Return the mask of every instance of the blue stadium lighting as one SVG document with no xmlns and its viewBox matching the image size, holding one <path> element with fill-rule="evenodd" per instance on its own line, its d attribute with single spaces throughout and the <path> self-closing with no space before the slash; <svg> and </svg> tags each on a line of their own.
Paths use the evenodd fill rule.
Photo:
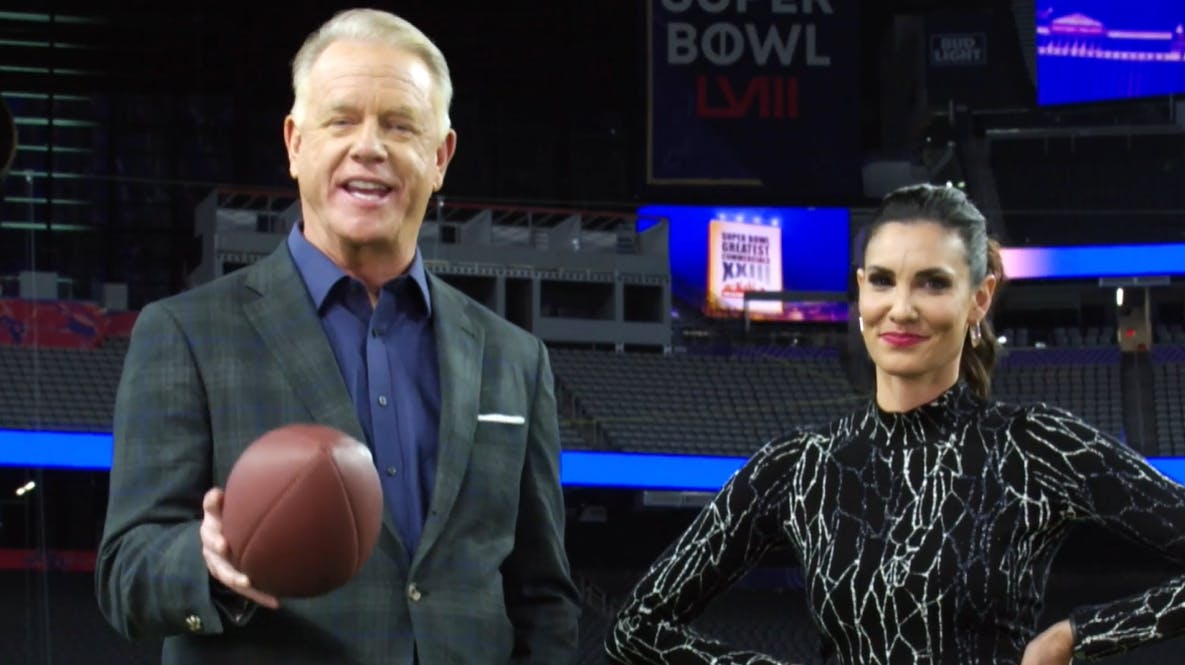
<svg viewBox="0 0 1185 665">
<path fill-rule="evenodd" d="M 105 470 L 110 468 L 112 461 L 112 435 L 108 433 L 89 433 L 17 430 L 0 430 L 0 466 Z"/>
<path fill-rule="evenodd" d="M 567 451 L 562 454 L 562 484 L 572 487 L 597 487 L 631 489 L 715 491 L 745 462 L 743 457 L 644 454 L 580 451 Z M 110 468 L 112 457 L 112 434 L 9 430 L 0 430 L 0 466 L 105 470 Z M 1171 458 L 1149 458 L 1150 463 L 1178 483 L 1185 484 L 1185 457 Z"/>
<path fill-rule="evenodd" d="M 1149 458 L 1148 461 L 1162 473 L 1179 483 L 1185 484 L 1185 458 L 1179 457 L 1171 458 Z"/>
<path fill-rule="evenodd" d="M 607 487 L 682 490 L 716 491 L 743 463 L 745 458 L 702 456 L 569 451 L 562 454 L 562 483 L 567 486 Z"/>
<path fill-rule="evenodd" d="M 1005 248 L 1002 252 L 1005 271 L 1011 279 L 1054 279 L 1178 275 L 1185 271 L 1185 243 L 1164 244 Z"/>
</svg>

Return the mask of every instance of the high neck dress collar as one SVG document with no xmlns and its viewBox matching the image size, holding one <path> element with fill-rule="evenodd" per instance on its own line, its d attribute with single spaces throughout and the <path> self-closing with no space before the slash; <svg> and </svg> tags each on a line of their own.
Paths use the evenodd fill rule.
<svg viewBox="0 0 1185 665">
<path fill-rule="evenodd" d="M 869 406 L 869 420 L 888 435 L 890 441 L 899 445 L 913 445 L 932 440 L 936 436 L 944 436 L 983 407 L 983 400 L 972 391 L 964 381 L 960 380 L 932 401 L 904 412 L 892 412 L 883 410 L 873 398 Z"/>
</svg>

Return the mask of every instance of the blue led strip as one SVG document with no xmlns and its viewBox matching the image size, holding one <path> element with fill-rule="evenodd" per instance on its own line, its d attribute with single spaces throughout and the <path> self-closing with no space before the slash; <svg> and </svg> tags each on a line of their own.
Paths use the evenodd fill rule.
<svg viewBox="0 0 1185 665">
<path fill-rule="evenodd" d="M 743 463 L 746 458 L 599 452 L 567 451 L 562 454 L 562 483 L 567 486 L 620 487 L 656 489 L 716 491 Z"/>
<path fill-rule="evenodd" d="M 565 451 L 562 455 L 562 484 L 572 487 L 604 487 L 669 490 L 716 491 L 745 462 L 744 457 L 727 457 L 574 451 Z M 0 430 L 0 466 L 105 470 L 110 468 L 112 457 L 112 435 L 105 433 L 90 433 L 8 430 Z M 1150 462 L 1163 473 L 1185 485 L 1185 457 L 1179 458 L 1149 458 Z"/>
<path fill-rule="evenodd" d="M 1179 275 L 1185 272 L 1185 243 L 1170 244 L 1118 245 L 1003 248 L 1002 253 L 1005 272 L 1012 279 L 1057 279 Z"/>
<path fill-rule="evenodd" d="M 112 461 L 112 435 L 108 433 L 93 433 L 11 430 L 0 430 L 0 466 L 88 469 L 106 470 L 110 468 Z"/>
</svg>

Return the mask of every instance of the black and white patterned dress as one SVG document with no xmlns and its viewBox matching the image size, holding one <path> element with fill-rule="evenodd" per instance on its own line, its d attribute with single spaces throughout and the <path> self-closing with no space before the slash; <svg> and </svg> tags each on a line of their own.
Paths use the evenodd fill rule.
<svg viewBox="0 0 1185 665">
<path fill-rule="evenodd" d="M 873 404 L 826 427 L 771 442 L 754 455 L 642 578 L 621 612 L 605 646 L 612 660 L 627 663 L 776 663 L 772 658 L 715 641 L 690 630 L 687 624 L 773 547 L 789 546 L 804 568 L 809 609 L 820 633 L 826 662 L 848 665 L 955 663 L 962 665 L 1016 665 L 1034 634 L 1051 561 L 1073 521 L 1092 521 L 1152 548 L 1185 568 L 1185 488 L 1160 474 L 1135 452 L 1064 411 L 1043 405 L 1019 407 L 981 400 L 961 382 L 933 402 L 903 414 L 885 412 Z M 1070 617 L 1076 634 L 1075 658 L 1098 657 L 1185 632 L 1185 576 L 1123 600 L 1075 610 Z"/>
</svg>

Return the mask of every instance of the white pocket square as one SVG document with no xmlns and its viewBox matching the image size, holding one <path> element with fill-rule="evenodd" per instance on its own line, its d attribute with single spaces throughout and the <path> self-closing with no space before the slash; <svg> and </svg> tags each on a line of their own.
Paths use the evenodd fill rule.
<svg viewBox="0 0 1185 665">
<path fill-rule="evenodd" d="M 521 425 L 525 424 L 525 418 L 520 415 L 512 415 L 496 413 L 489 413 L 485 414 L 478 414 L 477 418 L 478 422 L 490 422 L 517 425 Z"/>
</svg>

